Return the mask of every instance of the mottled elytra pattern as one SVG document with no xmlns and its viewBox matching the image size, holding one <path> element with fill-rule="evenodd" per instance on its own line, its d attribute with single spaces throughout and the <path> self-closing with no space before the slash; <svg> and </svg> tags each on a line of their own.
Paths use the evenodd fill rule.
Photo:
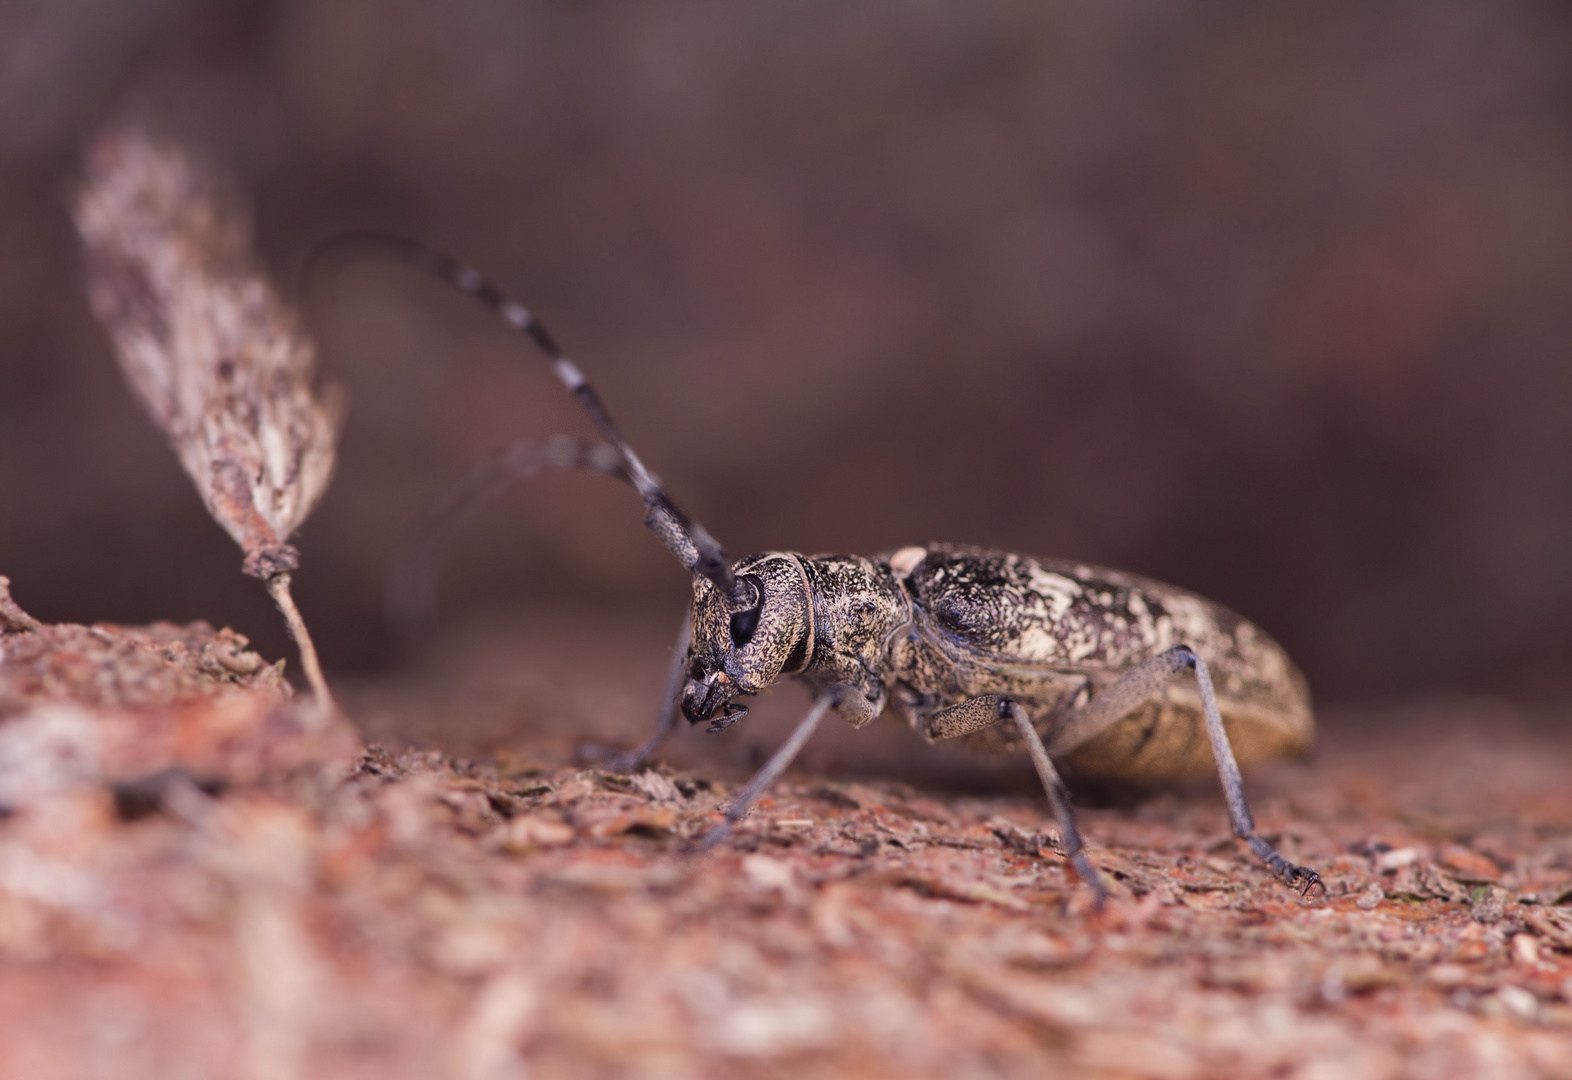
<svg viewBox="0 0 1572 1080">
<path fill-rule="evenodd" d="M 1311 744 L 1313 725 L 1305 681 L 1280 647 L 1262 631 L 1228 609 L 1163 583 L 1089 565 L 944 545 L 931 545 L 887 557 L 912 602 L 912 621 L 904 639 L 892 644 L 892 664 L 898 671 L 896 700 L 906 718 L 917 730 L 934 710 L 976 694 L 1007 692 L 1032 710 L 1037 728 L 1051 744 L 1070 712 L 1132 667 L 1177 645 L 1188 645 L 1208 664 L 1218 681 L 1218 701 L 1236 753 L 1247 762 L 1303 751 Z M 1212 768 L 1199 694 L 1178 684 L 1124 716 L 1120 722 L 1069 751 L 1065 762 L 1080 774 L 1154 781 Z M 971 744 L 1005 752 L 1021 747 L 1012 730 L 1002 726 L 966 736 Z"/>
<path fill-rule="evenodd" d="M 1304 680 L 1275 641 L 1236 614 L 1193 594 L 1147 579 L 1087 565 L 942 544 L 908 547 L 877 557 L 766 552 L 733 563 L 706 531 L 676 508 L 620 434 L 592 387 L 536 318 L 468 267 L 403 238 L 357 235 L 347 242 L 374 244 L 459 287 L 531 337 L 553 362 L 556 374 L 621 458 L 622 471 L 646 503 L 646 523 L 693 575 L 693 599 L 656 731 L 640 749 L 617 760 L 627 768 L 643 764 L 673 727 L 678 704 L 686 719 L 720 732 L 747 714 L 733 699 L 753 695 L 784 678 L 798 678 L 814 692 L 816 702 L 792 736 L 739 795 L 699 848 L 720 844 L 756 798 L 781 774 L 829 710 L 860 727 L 892 706 L 913 728 L 931 740 L 958 738 L 988 750 L 1029 753 L 1054 811 L 1066 856 L 1100 901 L 1108 894 L 1085 854 L 1055 759 L 1085 774 L 1151 780 L 1216 767 L 1225 792 L 1233 832 L 1283 881 L 1307 892 L 1321 882 L 1315 871 L 1289 863 L 1258 836 L 1245 798 L 1234 747 L 1249 761 L 1305 749 L 1314 728 Z"/>
</svg>

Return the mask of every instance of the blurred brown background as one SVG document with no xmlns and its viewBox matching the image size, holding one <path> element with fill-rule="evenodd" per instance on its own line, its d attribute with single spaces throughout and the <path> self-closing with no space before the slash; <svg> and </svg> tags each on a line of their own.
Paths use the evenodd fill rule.
<svg viewBox="0 0 1572 1080">
<path fill-rule="evenodd" d="M 1572 11 L 1550 3 L 1245 4 L 1099 3 L 536 3 L 500 0 L 201 3 L 191 0 L 6 0 L 0 15 L 0 563 L 27 608 L 47 620 L 207 619 L 249 633 L 271 656 L 289 653 L 269 602 L 125 390 L 82 298 L 77 247 L 62 204 L 83 138 L 129 106 L 226 160 L 257 196 L 261 245 L 291 286 L 312 243 L 347 227 L 382 227 L 422 237 L 481 266 L 545 319 L 595 381 L 637 448 L 730 550 L 876 551 L 932 538 L 1108 563 L 1187 586 L 1246 612 L 1289 646 L 1323 701 L 1353 703 L 1450 690 L 1502 693 L 1527 704 L 1572 696 L 1572 366 Z M 488 449 L 517 435 L 589 430 L 534 354 L 461 296 L 395 267 L 347 267 L 308 298 L 327 366 L 353 395 L 339 476 L 305 533 L 297 593 L 333 675 L 385 672 L 397 662 L 379 608 L 388 554 L 430 501 Z M 676 625 L 686 581 L 641 526 L 637 500 L 602 478 L 550 478 L 486 514 L 461 543 L 444 581 L 446 618 L 509 617 L 549 629 L 560 612 L 650 626 L 656 654 Z"/>
</svg>

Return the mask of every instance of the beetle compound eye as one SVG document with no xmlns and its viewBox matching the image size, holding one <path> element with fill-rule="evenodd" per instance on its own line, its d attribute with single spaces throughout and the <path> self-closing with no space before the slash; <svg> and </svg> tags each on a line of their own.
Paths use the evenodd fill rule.
<svg viewBox="0 0 1572 1080">
<path fill-rule="evenodd" d="M 752 639 L 757 629 L 762 611 L 763 601 L 763 592 L 762 583 L 755 575 L 748 575 L 739 581 L 751 587 L 754 599 L 752 606 L 732 614 L 730 618 L 730 634 L 734 647 L 740 648 L 746 646 Z"/>
<path fill-rule="evenodd" d="M 756 631 L 760 618 L 762 605 L 732 614 L 730 621 L 730 634 L 734 646 L 740 648 L 748 644 Z"/>
</svg>

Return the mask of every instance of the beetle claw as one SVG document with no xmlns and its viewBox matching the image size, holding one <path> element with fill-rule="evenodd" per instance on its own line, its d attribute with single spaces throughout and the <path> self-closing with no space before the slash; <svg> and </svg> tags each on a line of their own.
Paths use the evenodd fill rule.
<svg viewBox="0 0 1572 1080">
<path fill-rule="evenodd" d="M 1312 890 L 1319 889 L 1322 896 L 1327 892 L 1326 887 L 1319 874 L 1310 868 L 1290 864 L 1283 875 L 1284 883 L 1293 888 L 1303 897 L 1308 897 Z"/>
</svg>

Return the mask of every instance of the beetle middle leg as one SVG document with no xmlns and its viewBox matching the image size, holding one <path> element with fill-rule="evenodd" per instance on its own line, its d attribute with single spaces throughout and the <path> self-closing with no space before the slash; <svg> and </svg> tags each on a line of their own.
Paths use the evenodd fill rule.
<svg viewBox="0 0 1572 1080">
<path fill-rule="evenodd" d="M 1207 664 L 1188 646 L 1178 645 L 1130 669 L 1069 716 L 1051 738 L 1054 752 L 1061 755 L 1073 752 L 1161 692 L 1166 685 L 1186 670 L 1193 670 L 1199 687 L 1205 726 L 1225 796 L 1233 832 L 1285 884 L 1307 894 L 1312 888 L 1324 887 L 1318 874 L 1312 869 L 1290 863 L 1256 834 L 1254 820 L 1245 797 L 1241 775 L 1221 717 Z"/>
<path fill-rule="evenodd" d="M 1035 768 L 1053 810 L 1066 857 L 1080 878 L 1094 891 L 1097 905 L 1100 909 L 1109 895 L 1096 870 L 1084 852 L 1084 844 L 1074 817 L 1068 790 L 1058 773 L 1031 719 L 1023 708 L 1009 696 L 987 694 L 967 699 L 932 715 L 923 723 L 923 731 L 929 738 L 937 741 L 961 736 L 990 727 L 1007 719 L 1015 724 L 1027 746 Z"/>
</svg>

